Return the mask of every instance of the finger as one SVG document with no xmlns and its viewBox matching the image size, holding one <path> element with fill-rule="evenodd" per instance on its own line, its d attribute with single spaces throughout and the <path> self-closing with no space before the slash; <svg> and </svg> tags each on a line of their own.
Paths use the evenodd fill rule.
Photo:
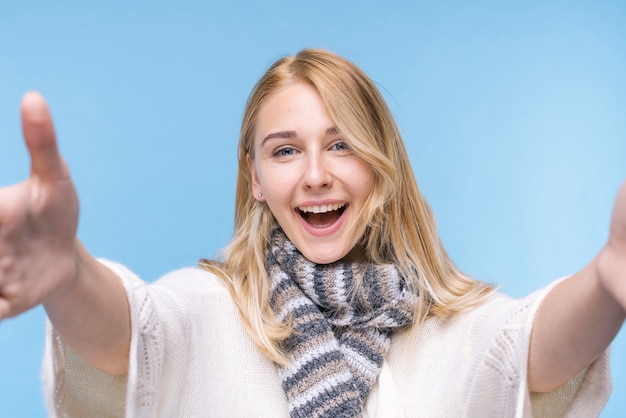
<svg viewBox="0 0 626 418">
<path fill-rule="evenodd" d="M 10 306 L 9 302 L 0 295 L 0 321 L 9 317 L 10 310 Z"/>
<path fill-rule="evenodd" d="M 22 126 L 24 138 L 31 158 L 31 175 L 43 180 L 56 178 L 64 174 L 62 158 L 59 153 L 57 146 L 52 118 L 47 105 L 43 97 L 37 92 L 29 92 L 23 97 L 21 108 Z"/>
<path fill-rule="evenodd" d="M 610 233 L 610 243 L 615 246 L 626 256 L 626 181 L 624 181 L 618 191 L 613 210 Z"/>
</svg>

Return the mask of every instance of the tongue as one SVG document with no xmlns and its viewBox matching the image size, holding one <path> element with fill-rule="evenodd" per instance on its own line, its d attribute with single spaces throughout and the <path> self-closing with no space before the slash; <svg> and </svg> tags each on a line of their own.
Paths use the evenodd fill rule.
<svg viewBox="0 0 626 418">
<path fill-rule="evenodd" d="M 331 211 L 324 213 L 308 213 L 303 216 L 306 222 L 315 227 L 323 227 L 329 225 L 338 219 L 340 212 L 336 211 Z"/>
</svg>

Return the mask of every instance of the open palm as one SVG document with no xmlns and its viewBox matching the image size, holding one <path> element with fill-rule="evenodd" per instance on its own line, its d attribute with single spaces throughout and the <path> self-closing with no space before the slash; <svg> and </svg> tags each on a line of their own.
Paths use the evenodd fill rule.
<svg viewBox="0 0 626 418">
<path fill-rule="evenodd" d="M 44 301 L 49 296 L 63 289 L 76 275 L 76 234 L 79 206 L 76 191 L 66 166 L 58 150 L 51 115 L 43 98 L 38 93 L 32 92 L 24 95 L 21 110 L 24 137 L 31 159 L 30 176 L 24 182 L 0 189 L 0 319 L 16 315 Z"/>
<path fill-rule="evenodd" d="M 626 182 L 624 182 L 618 192 L 613 211 L 610 229 L 610 236 L 607 244 L 600 254 L 598 266 L 600 278 L 605 287 L 626 311 Z"/>
</svg>

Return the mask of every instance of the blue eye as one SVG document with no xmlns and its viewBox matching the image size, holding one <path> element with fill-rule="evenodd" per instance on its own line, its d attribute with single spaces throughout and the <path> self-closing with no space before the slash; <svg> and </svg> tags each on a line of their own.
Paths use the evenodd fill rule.
<svg viewBox="0 0 626 418">
<path fill-rule="evenodd" d="M 345 142 L 344 141 L 340 141 L 336 143 L 334 143 L 332 148 L 338 151 L 349 151 L 350 149 L 349 145 Z"/>
<path fill-rule="evenodd" d="M 290 156 L 296 153 L 294 149 L 289 147 L 285 147 L 278 150 L 272 155 L 277 156 Z"/>
</svg>

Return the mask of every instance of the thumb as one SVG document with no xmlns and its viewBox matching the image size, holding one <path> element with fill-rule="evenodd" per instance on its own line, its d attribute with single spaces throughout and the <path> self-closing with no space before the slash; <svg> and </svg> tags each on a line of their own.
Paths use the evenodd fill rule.
<svg viewBox="0 0 626 418">
<path fill-rule="evenodd" d="M 619 189 L 613 209 L 610 233 L 610 240 L 614 245 L 618 245 L 622 251 L 626 254 L 626 181 L 624 181 Z"/>
<path fill-rule="evenodd" d="M 21 108 L 22 128 L 25 141 L 27 147 L 31 158 L 31 175 L 41 180 L 55 178 L 63 174 L 63 161 L 58 151 L 52 119 L 49 109 L 43 97 L 37 92 L 27 92 L 22 101 Z"/>
</svg>

